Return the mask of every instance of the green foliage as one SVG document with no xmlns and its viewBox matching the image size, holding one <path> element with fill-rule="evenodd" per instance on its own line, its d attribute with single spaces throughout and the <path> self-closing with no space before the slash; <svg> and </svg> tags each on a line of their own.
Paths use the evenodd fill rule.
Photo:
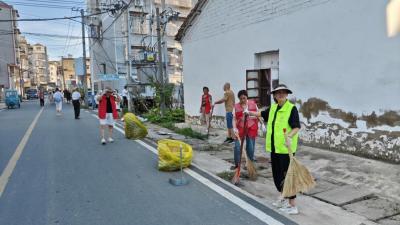
<svg viewBox="0 0 400 225">
<path fill-rule="evenodd" d="M 166 108 L 172 108 L 173 98 L 174 88 L 174 84 L 168 83 L 164 84 L 164 86 L 155 78 L 150 76 L 148 79 L 149 79 L 150 86 L 154 88 L 155 92 L 155 94 L 154 99 L 158 107 L 159 106 L 160 108 L 161 103 L 161 99 L 164 93 L 165 104 Z"/>
<path fill-rule="evenodd" d="M 150 110 L 145 116 L 150 122 L 154 123 L 173 131 L 178 134 L 185 135 L 183 136 L 195 138 L 203 140 L 207 138 L 207 136 L 193 130 L 194 129 L 188 128 L 178 128 L 173 125 L 176 123 L 180 123 L 185 121 L 185 114 L 183 109 L 179 109 L 167 110 L 164 116 L 162 117 L 159 109 L 157 108 Z"/>
<path fill-rule="evenodd" d="M 185 114 L 184 110 L 180 109 L 174 109 L 168 110 L 166 111 L 164 116 L 161 116 L 161 114 L 160 109 L 156 108 L 155 108 L 151 110 L 144 116 L 151 122 L 154 123 L 158 123 L 158 124 L 162 123 L 166 123 L 170 122 L 173 123 L 177 123 L 184 122 L 185 120 Z"/>
</svg>

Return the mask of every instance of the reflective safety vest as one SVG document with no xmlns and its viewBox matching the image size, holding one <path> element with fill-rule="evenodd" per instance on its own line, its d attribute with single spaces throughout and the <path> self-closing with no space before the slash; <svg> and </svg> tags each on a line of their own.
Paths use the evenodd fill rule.
<svg viewBox="0 0 400 225">
<path fill-rule="evenodd" d="M 286 147 L 284 134 L 283 129 L 286 128 L 287 134 L 291 132 L 292 128 L 290 127 L 289 122 L 290 115 L 294 105 L 288 101 L 282 106 L 282 107 L 276 114 L 276 119 L 274 117 L 277 110 L 278 104 L 273 104 L 270 109 L 269 114 L 267 127 L 266 142 L 266 150 L 271 153 L 272 149 L 272 145 L 271 142 L 272 138 L 274 139 L 275 153 L 280 154 L 288 154 L 288 148 Z M 292 142 L 291 147 L 292 153 L 296 153 L 298 142 L 298 133 L 292 137 Z M 274 136 L 272 137 L 272 130 L 274 125 Z M 275 119 L 275 125 L 272 124 Z"/>
<path fill-rule="evenodd" d="M 236 128 L 237 128 L 239 132 L 239 136 L 242 138 L 244 135 L 244 114 L 243 112 L 244 110 L 240 104 L 241 103 L 237 103 L 235 104 L 235 108 Z M 247 135 L 252 138 L 256 138 L 258 131 L 258 119 L 253 117 L 248 116 L 247 119 Z M 253 101 L 249 100 L 248 101 L 247 105 L 248 107 L 248 111 L 257 112 L 257 106 Z"/>
</svg>

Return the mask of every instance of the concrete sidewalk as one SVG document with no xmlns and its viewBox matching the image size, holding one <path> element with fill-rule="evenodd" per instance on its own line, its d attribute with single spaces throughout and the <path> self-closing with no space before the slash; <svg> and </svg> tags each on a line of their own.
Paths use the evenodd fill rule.
<svg viewBox="0 0 400 225">
<path fill-rule="evenodd" d="M 366 159 L 346 154 L 332 152 L 304 146 L 300 146 L 297 158 L 309 168 L 317 180 L 317 187 L 305 195 L 299 195 L 297 202 L 301 214 L 289 217 L 300 224 L 309 225 L 367 225 L 378 224 L 389 225 L 400 224 L 400 184 L 400 171 L 399 166 L 378 161 Z M 192 145 L 195 151 L 194 162 L 204 169 L 228 181 L 233 172 L 229 170 L 233 160 L 233 144 L 221 144 L 225 138 L 225 130 L 211 129 L 210 137 L 207 141 L 189 138 L 176 134 L 169 130 L 149 123 L 145 123 L 149 130 L 149 138 L 154 141 L 166 138 L 181 140 Z M 265 139 L 258 137 L 256 147 L 257 168 L 259 176 L 256 181 L 242 179 L 241 188 L 257 197 L 262 203 L 272 208 L 271 203 L 279 196 L 273 183 L 269 156 L 264 150 Z M 205 127 L 190 125 L 191 128 L 202 133 L 206 133 Z M 175 124 L 179 128 L 189 127 L 188 124 Z M 165 134 L 160 135 L 159 131 Z"/>
</svg>

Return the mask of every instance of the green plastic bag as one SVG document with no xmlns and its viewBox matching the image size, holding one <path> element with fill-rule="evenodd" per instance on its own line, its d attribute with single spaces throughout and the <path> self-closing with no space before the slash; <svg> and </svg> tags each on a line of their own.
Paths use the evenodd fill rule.
<svg viewBox="0 0 400 225">
<path fill-rule="evenodd" d="M 147 129 L 139 119 L 132 113 L 127 113 L 124 115 L 125 127 L 125 137 L 129 139 L 142 139 L 146 137 L 148 133 L 148 131 Z"/>
<path fill-rule="evenodd" d="M 159 158 L 158 165 L 158 169 L 162 171 L 175 171 L 180 170 L 180 146 L 182 146 L 182 167 L 184 168 L 189 167 L 192 161 L 193 153 L 192 148 L 190 145 L 180 141 L 167 139 L 162 140 L 158 141 L 158 154 Z"/>
</svg>

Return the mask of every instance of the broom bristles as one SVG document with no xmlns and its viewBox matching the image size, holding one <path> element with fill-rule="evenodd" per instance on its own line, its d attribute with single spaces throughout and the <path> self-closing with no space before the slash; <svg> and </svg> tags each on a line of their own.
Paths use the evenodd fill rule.
<svg viewBox="0 0 400 225">
<path fill-rule="evenodd" d="M 246 162 L 247 172 L 248 170 L 248 175 L 251 181 L 252 180 L 256 180 L 257 178 L 257 172 L 253 162 L 247 158 Z"/>
<path fill-rule="evenodd" d="M 315 180 L 307 168 L 298 161 L 295 157 L 291 157 L 289 166 L 285 179 L 282 194 L 283 197 L 290 197 L 295 195 L 298 193 L 302 192 L 306 192 L 308 191 L 315 186 Z"/>
</svg>

